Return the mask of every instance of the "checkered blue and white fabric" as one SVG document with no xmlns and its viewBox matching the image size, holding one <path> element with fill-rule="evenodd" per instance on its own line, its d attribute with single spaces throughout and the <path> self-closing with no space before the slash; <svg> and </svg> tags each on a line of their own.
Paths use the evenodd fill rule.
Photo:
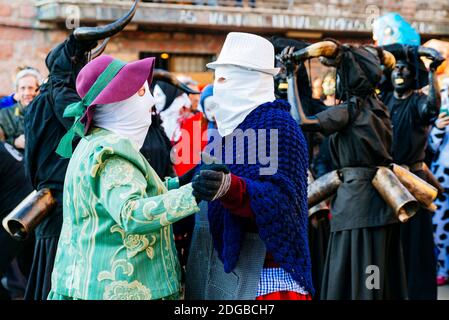
<svg viewBox="0 0 449 320">
<path fill-rule="evenodd" d="M 256 296 L 260 296 L 280 291 L 290 291 L 299 293 L 304 295 L 308 295 L 308 292 L 295 281 L 288 272 L 287 272 L 282 268 L 263 268 L 261 274 L 259 282 Z"/>
</svg>

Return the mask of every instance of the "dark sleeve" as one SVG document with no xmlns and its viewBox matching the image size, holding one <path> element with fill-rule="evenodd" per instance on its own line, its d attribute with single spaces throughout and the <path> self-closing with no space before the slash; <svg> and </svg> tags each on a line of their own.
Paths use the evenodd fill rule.
<svg viewBox="0 0 449 320">
<path fill-rule="evenodd" d="M 429 105 L 428 96 L 424 94 L 419 94 L 414 100 L 414 104 L 417 109 L 418 115 L 422 124 L 423 123 L 425 125 L 429 125 L 433 123 L 436 119 L 438 115 L 438 112 L 435 112 L 435 109 L 430 107 Z"/>
<path fill-rule="evenodd" d="M 347 105 L 338 105 L 340 106 L 331 107 L 315 115 L 319 121 L 322 131 L 325 135 L 329 135 L 333 133 L 337 132 L 344 128 L 349 122 L 350 117 Z"/>
<path fill-rule="evenodd" d="M 52 88 L 52 94 L 53 102 L 51 106 L 55 115 L 60 123 L 68 130 L 70 129 L 73 124 L 74 118 L 64 118 L 63 115 L 66 107 L 72 103 L 80 101 L 80 98 L 75 89 L 68 87 L 64 85 L 59 85 Z"/>
<path fill-rule="evenodd" d="M 305 96 L 306 97 L 301 97 L 301 102 L 303 106 L 306 116 L 312 116 L 324 111 L 328 109 L 328 107 L 321 101 L 320 100 Z"/>
</svg>

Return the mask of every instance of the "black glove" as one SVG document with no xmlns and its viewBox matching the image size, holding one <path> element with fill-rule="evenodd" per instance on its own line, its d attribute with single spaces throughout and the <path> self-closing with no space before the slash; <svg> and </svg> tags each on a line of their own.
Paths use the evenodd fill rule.
<svg viewBox="0 0 449 320">
<path fill-rule="evenodd" d="M 192 195 L 196 198 L 198 202 L 202 200 L 208 201 L 212 201 L 216 199 L 220 198 L 225 195 L 228 191 L 230 187 L 231 183 L 231 175 L 229 171 L 225 172 L 221 171 L 201 170 L 199 174 L 194 177 L 192 183 L 193 190 Z"/>
<path fill-rule="evenodd" d="M 200 170 L 208 170 L 217 171 L 221 172 L 228 173 L 230 172 L 226 165 L 220 164 L 203 164 L 201 165 L 197 165 L 193 168 L 188 171 L 183 175 L 179 177 L 178 176 L 180 186 L 182 186 L 192 182 L 194 176 L 199 174 Z"/>
<path fill-rule="evenodd" d="M 198 165 L 197 165 L 188 171 L 183 175 L 178 177 L 179 181 L 179 185 L 182 186 L 187 184 L 191 182 L 196 172 L 199 171 Z"/>
<path fill-rule="evenodd" d="M 431 71 L 432 70 L 435 71 L 445 60 L 444 58 L 440 57 L 435 57 L 437 58 L 433 59 L 429 67 Z"/>
<path fill-rule="evenodd" d="M 297 72 L 299 68 L 299 66 L 295 59 L 293 58 L 293 54 L 295 50 L 295 47 L 286 46 L 280 54 L 275 57 L 285 66 L 285 68 L 286 72 L 288 77 L 289 77 Z"/>
<path fill-rule="evenodd" d="M 230 172 L 230 171 L 226 165 L 222 164 L 219 164 L 213 163 L 211 164 L 203 164 L 200 166 L 200 170 L 208 170 L 220 172 L 226 173 L 226 174 Z"/>
</svg>

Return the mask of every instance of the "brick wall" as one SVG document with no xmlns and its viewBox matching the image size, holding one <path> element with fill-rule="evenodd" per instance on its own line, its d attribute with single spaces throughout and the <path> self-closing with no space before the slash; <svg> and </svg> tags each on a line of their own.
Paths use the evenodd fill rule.
<svg viewBox="0 0 449 320">
<path fill-rule="evenodd" d="M 48 73 L 45 64 L 45 58 L 52 47 L 64 40 L 69 32 L 54 25 L 39 24 L 34 18 L 36 14 L 32 0 L 20 0 L 16 1 L 0 0 L 0 96 L 10 94 L 14 89 L 13 83 L 17 67 L 27 65 L 38 68 L 45 77 Z M 137 31 L 127 29 L 112 39 L 105 52 L 126 61 L 138 60 L 139 52 L 146 51 L 167 51 L 175 53 L 189 53 L 193 52 L 209 54 L 219 53 L 226 34 L 196 34 L 181 32 Z"/>
<path fill-rule="evenodd" d="M 69 32 L 59 25 L 52 23 L 43 23 L 36 20 L 37 12 L 34 0 L 0 0 L 0 95 L 6 95 L 13 91 L 13 80 L 18 66 L 29 65 L 38 68 L 45 76 L 47 72 L 44 61 L 50 49 L 66 38 Z M 170 26 L 166 27 L 153 25 L 145 27 L 145 32 L 134 25 L 112 39 L 105 52 L 126 61 L 137 60 L 140 52 L 158 52 L 165 51 L 173 53 L 192 53 L 217 54 L 220 50 L 227 31 L 200 30 L 183 31 L 183 26 L 178 27 Z M 447 0 L 399 0 L 394 2 L 387 0 L 328 0 L 322 2 L 341 8 L 343 13 L 348 6 L 362 6 L 368 4 L 375 4 L 384 9 L 398 12 L 406 16 L 413 16 L 415 11 L 424 14 L 432 2 L 432 8 L 447 8 Z M 351 34 L 345 33 L 335 34 L 323 33 L 323 36 L 333 36 L 343 42 L 370 42 L 370 36 L 351 38 Z M 304 0 L 304 3 L 316 4 L 316 1 Z M 313 70 L 320 70 L 316 65 Z M 440 12 L 447 13 L 446 9 Z"/>
</svg>

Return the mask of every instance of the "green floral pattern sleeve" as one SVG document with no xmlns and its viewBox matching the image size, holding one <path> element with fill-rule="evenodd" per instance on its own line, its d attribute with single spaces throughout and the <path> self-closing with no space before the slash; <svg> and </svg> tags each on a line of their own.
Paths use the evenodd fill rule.
<svg viewBox="0 0 449 320">
<path fill-rule="evenodd" d="M 186 185 L 178 189 L 172 189 L 163 194 L 149 197 L 146 192 L 148 185 L 144 175 L 130 162 L 114 155 L 106 160 L 97 174 L 99 175 L 99 185 L 97 189 L 99 193 L 99 202 L 125 232 L 140 233 L 144 233 L 151 232 L 173 223 L 183 218 L 199 211 L 195 198 L 192 195 L 192 189 L 191 184 Z M 167 187 L 176 187 L 177 178 L 170 184 L 168 182 Z"/>
<path fill-rule="evenodd" d="M 74 152 L 68 166 L 64 187 L 63 216 L 64 220 L 52 275 L 52 293 L 77 299 L 97 300 L 102 299 L 163 299 L 178 295 L 181 289 L 181 271 L 177 255 L 171 223 L 199 211 L 190 184 L 179 188 L 179 182 L 177 178 L 162 181 L 139 150 L 138 146 L 130 140 L 103 129 L 97 128 L 81 140 Z"/>
<path fill-rule="evenodd" d="M 179 183 L 179 179 L 178 177 L 170 178 L 172 177 L 167 177 L 164 182 L 165 186 L 166 186 L 167 190 L 178 189 L 180 187 Z"/>
</svg>

